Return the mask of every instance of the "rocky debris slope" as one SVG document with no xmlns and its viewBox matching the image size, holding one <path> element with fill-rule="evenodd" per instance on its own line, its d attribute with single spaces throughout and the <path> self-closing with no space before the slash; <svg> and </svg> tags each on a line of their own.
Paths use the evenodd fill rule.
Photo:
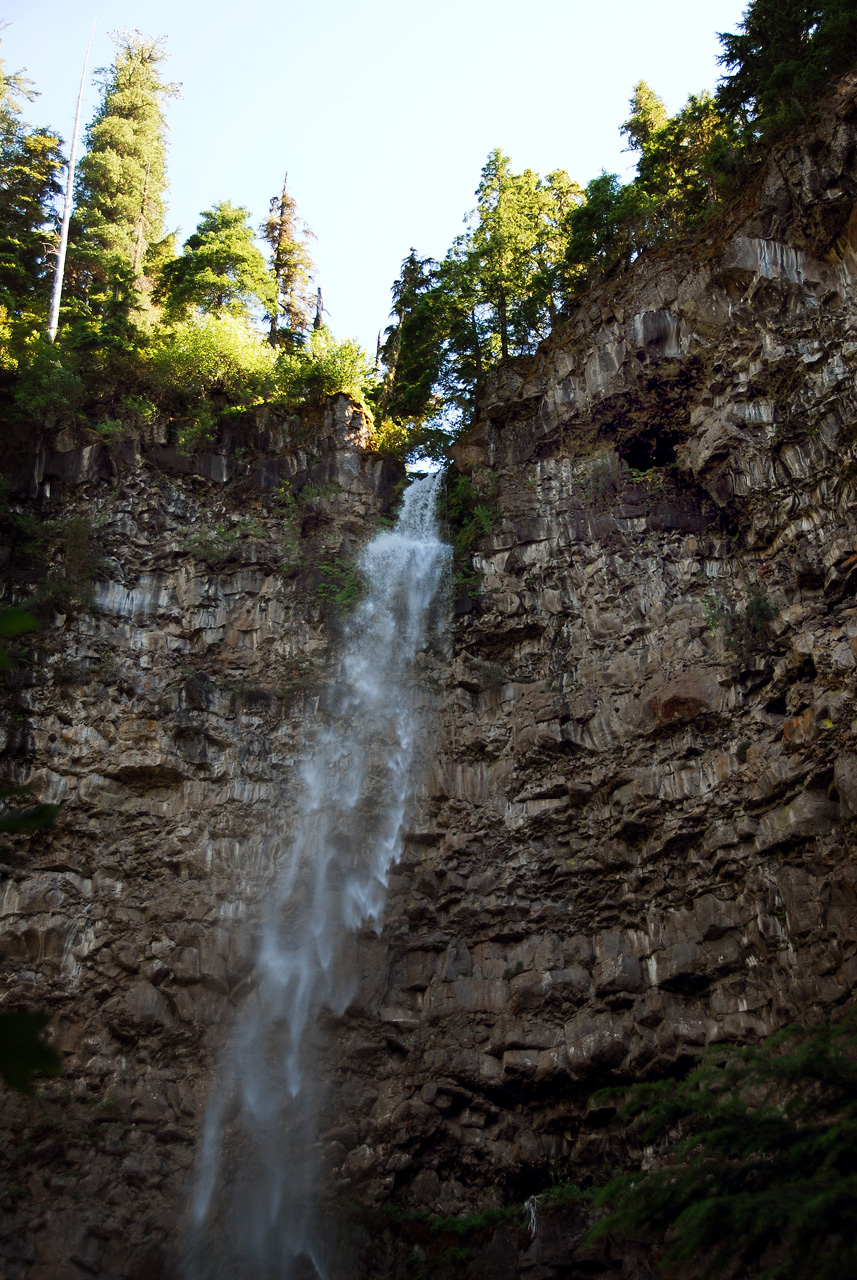
<svg viewBox="0 0 857 1280">
<path fill-rule="evenodd" d="M 50 1035 L 65 1059 L 62 1078 L 41 1083 L 32 1103 L 3 1097 L 0 1270 L 5 1280 L 67 1280 L 84 1274 L 146 1278 L 163 1274 L 184 1204 L 210 1065 L 235 1001 L 248 989 L 253 936 L 242 925 L 288 832 L 295 774 L 313 712 L 336 659 L 338 600 L 354 592 L 354 553 L 394 498 L 398 469 L 362 449 L 367 423 L 348 398 L 339 397 L 297 419 L 250 416 L 222 434 L 219 447 L 188 460 L 155 437 L 112 445 L 66 433 L 18 469 L 9 520 L 23 509 L 44 543 L 39 559 L 6 548 L 11 597 L 26 598 L 41 578 L 43 628 L 11 677 L 3 742 L 7 778 L 29 783 L 38 799 L 62 804 L 58 823 L 3 850 L 0 944 L 3 1005 L 39 1007 L 53 1014 Z"/>
</svg>

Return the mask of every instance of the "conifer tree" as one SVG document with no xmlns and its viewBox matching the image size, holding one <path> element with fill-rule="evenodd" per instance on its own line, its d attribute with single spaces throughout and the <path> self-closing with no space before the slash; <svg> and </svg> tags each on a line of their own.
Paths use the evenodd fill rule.
<svg viewBox="0 0 857 1280">
<path fill-rule="evenodd" d="M 35 97 L 29 82 L 21 73 L 7 74 L 0 59 L 0 304 L 10 313 L 39 313 L 45 301 L 52 254 L 56 240 L 53 200 L 59 191 L 57 175 L 62 165 L 59 137 L 45 129 L 30 130 L 23 124 L 19 99 Z"/>
<path fill-rule="evenodd" d="M 654 134 L 666 124 L 668 115 L 664 101 L 651 88 L 645 81 L 641 80 L 635 85 L 632 97 L 629 103 L 631 114 L 626 122 L 620 126 L 620 132 L 626 135 L 629 145 L 628 149 L 642 151 Z"/>
<path fill-rule="evenodd" d="M 509 355 L 510 326 L 514 327 L 512 311 L 526 292 L 534 266 L 534 252 L 538 220 L 537 175 L 530 169 L 519 175 L 512 175 L 509 158 L 496 148 L 488 157 L 476 194 L 478 222 L 472 232 L 472 249 L 484 299 L 494 311 L 493 329 L 499 344 L 499 354 L 503 359 Z"/>
<path fill-rule="evenodd" d="M 163 82 L 161 70 L 165 57 L 164 41 L 125 31 L 112 35 L 117 52 L 112 66 L 100 72 L 103 84 L 103 100 L 86 134 L 87 150 L 79 165 L 73 243 L 73 279 L 76 291 L 95 306 L 101 294 L 132 302 L 147 288 L 145 278 L 164 231 L 166 175 L 164 103 L 178 92 L 177 86 Z"/>
<path fill-rule="evenodd" d="M 261 231 L 271 248 L 271 269 L 276 281 L 277 295 L 276 302 L 270 313 L 270 341 L 272 345 L 292 344 L 311 327 L 314 301 L 308 291 L 314 267 L 305 242 L 312 235 L 305 223 L 298 218 L 296 203 L 288 191 L 288 174 L 286 174 L 281 195 L 271 198 L 269 215 Z"/>
<path fill-rule="evenodd" d="M 852 0 L 751 0 L 737 33 L 721 33 L 719 38 L 724 50 L 718 61 L 727 69 L 716 96 L 723 107 L 746 123 L 751 137 L 769 138 L 807 113 L 831 76 L 851 68 L 857 60 L 857 7 Z"/>
<path fill-rule="evenodd" d="M 277 311 L 277 284 L 260 251 L 253 242 L 253 233 L 247 222 L 249 211 L 225 201 L 204 212 L 196 230 L 184 244 L 182 254 L 164 264 L 154 299 L 163 304 L 169 319 L 183 319 L 194 310 L 203 313 L 246 315 L 257 302 L 270 316 Z"/>
<path fill-rule="evenodd" d="M 402 265 L 400 276 L 392 287 L 394 323 L 387 328 L 380 354 L 386 369 L 378 404 L 379 418 L 391 416 L 395 421 L 424 419 L 435 406 L 434 391 L 440 372 L 443 337 L 442 298 L 438 288 L 438 263 L 430 259 L 420 259 L 413 247 Z"/>
</svg>

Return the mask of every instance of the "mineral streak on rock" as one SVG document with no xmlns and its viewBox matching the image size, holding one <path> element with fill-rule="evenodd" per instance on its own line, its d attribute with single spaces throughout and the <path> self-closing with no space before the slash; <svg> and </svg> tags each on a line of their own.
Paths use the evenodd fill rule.
<svg viewBox="0 0 857 1280">
<path fill-rule="evenodd" d="M 404 855 L 392 878 L 382 932 L 360 934 L 354 960 L 359 992 L 341 1018 L 327 1018 L 320 1066 L 333 1088 L 321 1135 L 331 1195 L 361 1212 L 355 1276 L 401 1275 L 403 1245 L 372 1209 L 385 1205 L 447 1215 L 524 1201 L 546 1188 L 556 1168 L 579 1184 L 628 1158 L 627 1142 L 586 1105 L 596 1086 L 675 1072 L 714 1042 L 752 1043 L 792 1020 L 821 1021 L 841 1013 L 857 978 L 857 720 L 857 539 L 856 80 L 848 78 L 808 135 L 782 146 L 743 203 L 690 247 L 642 254 L 626 273 L 601 281 L 531 359 L 507 362 L 485 393 L 478 423 L 456 448 L 459 466 L 497 472 L 499 520 L 477 546 L 482 594 L 457 601 L 449 652 L 422 655 L 423 684 L 437 705 L 437 744 L 423 750 Z M 355 409 L 340 397 L 305 434 L 262 420 L 243 459 L 235 441 L 189 464 L 156 439 L 110 449 L 69 438 L 21 465 L 17 491 L 39 508 L 90 509 L 101 519 L 105 568 L 95 587 L 96 610 L 56 620 L 42 638 L 57 651 L 13 688 L 6 761 L 16 777 L 64 804 L 59 825 L 7 858 L 1 944 L 6 1001 L 50 1008 L 67 1074 L 39 1085 L 39 1103 L 5 1103 L 4 1160 L 4 1254 L 9 1280 L 79 1275 L 174 1276 L 177 1233 L 208 1076 L 221 1035 L 254 983 L 242 920 L 267 869 L 265 831 L 292 818 L 288 776 L 300 751 L 300 727 L 337 646 L 316 592 L 320 560 L 352 556 L 392 498 L 393 475 L 361 448 Z M 536 1235 L 497 1228 L 474 1263 L 483 1277 L 649 1276 L 646 1257 L 582 1248 L 582 1213 L 537 1211 Z M 185 529 L 228 527 L 288 476 L 340 488 L 304 504 L 295 555 L 272 528 L 215 565 Z M 750 607 L 761 591 L 774 612 L 753 629 Z"/>
</svg>

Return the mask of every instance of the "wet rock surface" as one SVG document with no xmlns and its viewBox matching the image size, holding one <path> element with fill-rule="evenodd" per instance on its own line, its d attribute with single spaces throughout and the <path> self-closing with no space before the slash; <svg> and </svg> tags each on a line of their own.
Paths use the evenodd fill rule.
<svg viewBox="0 0 857 1280">
<path fill-rule="evenodd" d="M 449 651 L 422 654 L 418 677 L 435 713 L 437 739 L 425 742 L 403 858 L 391 878 L 384 930 L 357 938 L 358 994 L 344 1015 L 324 1019 L 324 1062 L 334 1090 L 321 1138 L 331 1188 L 353 1215 L 356 1275 L 405 1277 L 419 1264 L 453 1267 L 402 1226 L 403 1214 L 470 1215 L 540 1197 L 535 1237 L 522 1218 L 474 1230 L 473 1276 L 649 1276 L 646 1255 L 582 1245 L 585 1213 L 543 1195 L 553 1180 L 590 1184 L 636 1153 L 587 1102 L 596 1087 L 680 1071 L 714 1042 L 751 1043 L 793 1020 L 827 1021 L 850 1003 L 857 966 L 857 718 L 857 556 L 854 254 L 855 84 L 846 81 L 809 138 L 785 148 L 730 220 L 683 252 L 643 255 L 625 276 L 602 282 L 530 362 L 510 362 L 486 394 L 479 425 L 456 447 L 459 465 L 496 488 L 497 520 L 478 546 L 481 590 L 457 592 Z M 3 1100 L 4 1265 L 8 1280 L 78 1275 L 164 1277 L 178 1274 L 177 1239 L 207 1080 L 217 1045 L 252 980 L 252 906 L 288 827 L 296 758 L 337 649 L 320 565 L 345 565 L 391 501 L 394 476 L 362 449 L 356 412 L 340 398 L 300 438 L 263 422 L 243 458 L 237 438 L 191 465 L 154 439 L 120 453 L 81 443 L 22 468 L 18 493 L 96 514 L 107 565 L 94 584 L 95 609 L 52 619 L 36 669 L 10 689 L 6 770 L 64 806 L 59 824 L 6 854 L 2 927 L 4 1001 L 48 1008 L 67 1071 L 30 1101 Z M 310 488 L 296 534 L 269 505 L 283 478 Z"/>
</svg>

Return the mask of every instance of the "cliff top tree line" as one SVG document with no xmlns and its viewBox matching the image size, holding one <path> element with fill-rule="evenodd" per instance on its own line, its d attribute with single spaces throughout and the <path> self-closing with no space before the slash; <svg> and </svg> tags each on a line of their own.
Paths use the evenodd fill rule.
<svg viewBox="0 0 857 1280">
<path fill-rule="evenodd" d="M 57 340 L 46 337 L 48 303 L 55 266 L 64 157 L 57 133 L 26 126 L 22 107 L 34 90 L 24 75 L 0 70 L 0 398 L 7 421 L 41 429 L 76 421 L 112 438 L 160 415 L 169 418 L 174 442 L 187 450 L 213 438 L 220 415 L 263 401 L 297 404 L 317 394 L 348 391 L 374 414 L 376 446 L 401 455 L 442 454 L 452 434 L 471 425 L 485 377 L 501 360 L 531 353 L 600 275 L 620 271 L 641 254 L 695 233 L 742 188 L 772 143 L 809 116 L 829 80 L 857 62 L 857 12 L 852 0 L 752 0 L 736 33 L 721 34 L 723 77 L 715 92 L 693 95 L 674 117 L 647 83 L 636 84 L 622 131 L 637 160 L 637 174 L 628 184 L 603 171 L 582 187 L 562 168 L 541 177 L 529 168 L 518 174 L 499 148 L 489 154 L 476 191 L 476 207 L 441 262 L 408 253 L 393 289 L 392 319 L 373 363 L 355 342 L 334 340 L 311 293 L 310 236 L 285 182 L 260 230 L 268 258 L 257 247 L 247 211 L 225 200 L 206 211 L 180 251 L 166 228 L 166 107 L 178 88 L 164 79 L 165 41 L 127 32 L 115 34 L 116 59 L 100 73 L 102 101 L 87 129 L 85 151 L 78 168 Z"/>
</svg>

